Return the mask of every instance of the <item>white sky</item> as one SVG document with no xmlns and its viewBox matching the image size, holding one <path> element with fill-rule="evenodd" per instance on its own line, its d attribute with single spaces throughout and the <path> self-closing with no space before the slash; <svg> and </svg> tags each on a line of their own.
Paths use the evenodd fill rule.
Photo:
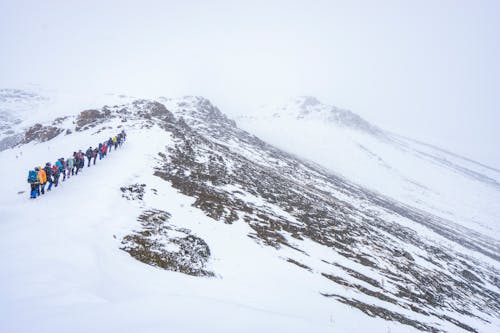
<svg viewBox="0 0 500 333">
<path fill-rule="evenodd" d="M 250 113 L 258 106 L 274 100 L 299 95 L 312 95 L 327 103 L 350 109 L 383 128 L 435 144 L 500 168 L 499 97 L 500 93 L 500 1 L 421 1 L 174 1 L 0 1 L 0 87 L 22 87 L 31 82 L 47 88 L 126 93 L 143 96 L 205 95 L 229 114 Z"/>
</svg>

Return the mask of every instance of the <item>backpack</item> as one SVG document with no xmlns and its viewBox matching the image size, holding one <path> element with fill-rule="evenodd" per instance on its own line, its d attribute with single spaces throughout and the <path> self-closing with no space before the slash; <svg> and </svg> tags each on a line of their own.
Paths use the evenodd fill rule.
<svg viewBox="0 0 500 333">
<path fill-rule="evenodd" d="M 47 178 L 46 173 L 44 169 L 40 169 L 38 172 L 38 177 L 41 184 L 45 184 L 47 182 Z"/>
<path fill-rule="evenodd" d="M 46 173 L 48 179 L 50 179 L 50 178 L 52 175 L 53 174 L 52 169 L 50 166 L 46 166 L 44 169 Z"/>
<path fill-rule="evenodd" d="M 56 167 L 57 166 L 59 171 L 62 172 L 63 170 L 63 165 L 61 161 L 59 159 L 56 163 Z"/>
<path fill-rule="evenodd" d="M 37 172 L 35 170 L 31 170 L 29 171 L 28 182 L 31 183 L 35 183 L 38 181 Z"/>
</svg>

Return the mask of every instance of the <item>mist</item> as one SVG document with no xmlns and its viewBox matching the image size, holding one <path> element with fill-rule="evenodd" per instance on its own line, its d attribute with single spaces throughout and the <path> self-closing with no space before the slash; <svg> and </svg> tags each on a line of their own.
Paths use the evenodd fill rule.
<svg viewBox="0 0 500 333">
<path fill-rule="evenodd" d="M 431 143 L 493 166 L 500 167 L 498 96 L 500 89 L 500 41 L 499 3 L 495 1 L 257 1 L 240 2 L 228 1 L 92 1 L 80 2 L 58 1 L 1 1 L 0 6 L 0 87 L 20 88 L 33 84 L 52 89 L 71 90 L 83 94 L 115 92 L 142 97 L 202 95 L 210 99 L 229 115 L 256 113 L 260 105 L 299 95 L 312 95 L 326 103 L 349 109 L 384 129 Z"/>
</svg>

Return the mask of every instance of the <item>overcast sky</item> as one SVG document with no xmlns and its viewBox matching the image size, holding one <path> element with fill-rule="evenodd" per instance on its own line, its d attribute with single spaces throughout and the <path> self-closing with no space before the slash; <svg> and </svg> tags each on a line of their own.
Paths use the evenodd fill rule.
<svg viewBox="0 0 500 333">
<path fill-rule="evenodd" d="M 421 1 L 199 1 L 38 1 L 0 0 L 0 87 L 22 87 L 32 82 L 47 88 L 126 93 L 145 96 L 205 95 L 228 114 L 249 113 L 261 104 L 298 95 L 312 95 L 327 103 L 350 109 L 383 128 L 435 144 L 500 168 L 500 109 L 500 1 Z"/>
</svg>

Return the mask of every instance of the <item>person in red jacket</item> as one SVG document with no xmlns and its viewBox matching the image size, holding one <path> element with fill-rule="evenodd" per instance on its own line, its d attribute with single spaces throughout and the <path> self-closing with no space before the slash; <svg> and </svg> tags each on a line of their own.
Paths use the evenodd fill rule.
<svg viewBox="0 0 500 333">
<path fill-rule="evenodd" d="M 55 164 L 53 165 L 52 166 L 52 173 L 54 185 L 56 188 L 58 185 L 60 174 L 60 168 Z"/>
<path fill-rule="evenodd" d="M 101 150 L 104 158 L 105 156 L 106 158 L 107 153 L 107 149 L 108 149 L 106 142 L 105 141 L 102 145 Z"/>
</svg>

